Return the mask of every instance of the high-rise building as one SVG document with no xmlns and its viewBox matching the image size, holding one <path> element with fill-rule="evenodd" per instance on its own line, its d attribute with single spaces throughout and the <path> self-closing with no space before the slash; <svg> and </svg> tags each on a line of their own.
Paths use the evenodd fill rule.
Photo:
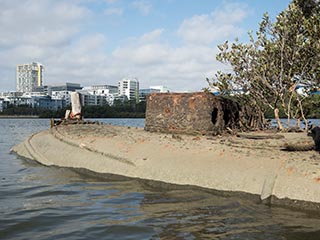
<svg viewBox="0 0 320 240">
<path fill-rule="evenodd" d="M 134 100 L 139 101 L 139 83 L 137 79 L 135 78 L 131 79 L 127 78 L 123 78 L 125 79 L 120 80 L 118 84 L 119 97 L 120 96 L 127 96 L 125 97 L 129 100 Z"/>
<path fill-rule="evenodd" d="M 17 65 L 16 70 L 16 88 L 17 92 L 33 92 L 37 87 L 41 87 L 43 83 L 43 67 L 44 66 L 39 63 L 33 62 L 30 64 L 25 64 Z"/>
</svg>

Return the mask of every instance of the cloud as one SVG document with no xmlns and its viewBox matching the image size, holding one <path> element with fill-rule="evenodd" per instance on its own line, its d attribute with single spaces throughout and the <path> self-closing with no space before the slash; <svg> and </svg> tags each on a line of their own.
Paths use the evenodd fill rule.
<svg viewBox="0 0 320 240">
<path fill-rule="evenodd" d="M 238 23 L 242 21 L 252 13 L 247 4 L 235 3 L 225 3 L 219 8 L 213 11 L 211 14 L 215 22 L 219 22 L 223 24 L 234 24 Z"/>
<path fill-rule="evenodd" d="M 57 1 L 50 0 L 34 1 L 23 1 L 12 0 L 8 1 L 4 1 L 7 3 L 0 10 L 0 47 L 11 47 L 19 45 L 27 45 L 31 44 L 36 45 L 44 45 L 48 46 L 64 44 L 70 40 L 72 36 L 79 31 L 78 21 L 81 19 L 85 19 L 89 12 L 87 9 L 79 6 Z"/>
<path fill-rule="evenodd" d="M 49 58 L 46 60 L 47 68 L 47 79 L 46 84 L 51 84 L 58 80 L 56 79 L 62 79 L 59 81 L 68 81 L 68 78 L 89 85 L 98 80 L 95 78 L 101 74 L 99 74 L 99 69 L 103 69 L 108 61 L 106 54 L 104 54 L 102 50 L 104 45 L 106 44 L 106 40 L 104 36 L 100 34 L 93 35 L 83 36 L 71 45 L 64 48 L 60 53 L 56 54 L 54 58 Z"/>
<path fill-rule="evenodd" d="M 118 16 L 122 16 L 123 14 L 123 9 L 119 8 L 107 8 L 106 10 L 105 8 L 104 14 L 108 16 L 114 15 Z"/>
<path fill-rule="evenodd" d="M 90 17 L 90 11 L 84 7 L 71 1 L 65 2 L 52 0 L 30 1 L 8 0 L 2 0 L 0 11 L 0 65 L 1 73 L 5 72 L 10 73 L 11 79 L 11 90 L 15 89 L 15 84 L 14 69 L 17 64 L 26 63 L 34 61 L 38 61 L 46 64 L 47 60 L 52 58 L 61 53 L 72 42 L 75 37 L 81 30 L 81 26 L 82 22 Z M 2 76 L 1 82 L 6 77 Z"/>
<path fill-rule="evenodd" d="M 139 10 L 142 15 L 148 15 L 150 12 L 152 8 L 152 4 L 150 2 L 141 0 L 137 0 L 132 3 L 132 6 L 138 10 Z"/>
<path fill-rule="evenodd" d="M 216 49 L 211 47 L 198 45 L 175 47 L 161 41 L 161 36 L 165 30 L 157 29 L 151 32 L 146 33 L 139 38 L 131 40 L 130 44 L 118 48 L 114 50 L 111 59 L 112 59 L 113 69 L 121 69 L 123 73 L 126 73 L 131 76 L 137 76 L 142 87 L 148 87 L 152 85 L 165 85 L 174 90 L 201 90 L 201 88 L 206 87 L 206 77 L 212 77 L 217 69 L 222 65 L 216 62 L 215 57 L 217 53 Z"/>
<path fill-rule="evenodd" d="M 148 31 L 136 36 L 126 36 L 127 40 L 120 39 L 114 48 L 109 44 L 112 40 L 108 34 L 98 29 L 91 30 L 88 26 L 94 26 L 95 14 L 89 10 L 83 0 L 58 1 L 54 0 L 31 0 L 27 1 L 13 0 L 2 0 L 0 11 L 0 69 L 2 76 L 0 80 L 1 91 L 5 89 L 15 89 L 15 68 L 16 64 L 38 61 L 45 65 L 44 84 L 49 84 L 69 82 L 78 82 L 85 86 L 96 84 L 116 84 L 122 78 L 126 76 L 138 77 L 141 87 L 148 87 L 154 85 L 165 85 L 174 90 L 199 90 L 206 85 L 205 77 L 213 78 L 215 71 L 224 67 L 214 59 L 217 52 L 216 45 L 218 40 L 227 38 L 243 31 L 238 25 L 248 14 L 246 6 L 240 5 L 225 4 L 208 14 L 196 15 L 184 20 L 178 29 L 166 29 L 165 26 Z M 149 14 L 153 6 L 148 1 L 135 1 L 134 6 L 144 14 Z M 112 16 L 123 14 L 120 9 L 110 7 L 103 13 Z M 96 17 L 101 21 L 101 16 Z M 113 1 L 108 1 L 111 5 Z"/>
<path fill-rule="evenodd" d="M 143 67 L 158 64 L 163 64 L 168 56 L 168 47 L 164 45 L 155 43 L 151 44 L 145 44 L 138 46 L 133 47 L 135 48 L 129 47 L 120 47 L 114 50 L 113 55 L 118 62 L 123 61 L 130 62 L 133 66 L 137 66 Z"/>
<path fill-rule="evenodd" d="M 179 36 L 183 38 L 186 43 L 193 44 L 204 44 L 208 45 L 214 42 L 222 39 L 226 39 L 237 36 L 241 35 L 244 31 L 240 28 L 238 24 L 245 19 L 248 15 L 248 6 L 241 4 L 233 4 L 229 3 L 223 5 L 219 8 L 214 11 L 210 14 L 196 15 L 189 19 L 185 19 L 179 28 L 177 32 Z"/>
<path fill-rule="evenodd" d="M 151 42 L 160 40 L 160 38 L 162 35 L 164 31 L 164 29 L 157 29 L 155 30 L 144 34 L 140 39 L 141 42 Z"/>
</svg>

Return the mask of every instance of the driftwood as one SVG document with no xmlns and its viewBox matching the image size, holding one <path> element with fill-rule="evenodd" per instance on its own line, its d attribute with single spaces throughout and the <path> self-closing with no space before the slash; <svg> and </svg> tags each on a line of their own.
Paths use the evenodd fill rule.
<svg viewBox="0 0 320 240">
<path fill-rule="evenodd" d="M 308 151 L 315 150 L 319 152 L 320 150 L 320 127 L 316 126 L 317 127 L 312 127 L 309 133 L 308 132 L 308 136 L 312 137 L 313 141 L 298 142 L 294 143 L 286 143 L 284 147 L 284 150 L 289 151 Z"/>
<path fill-rule="evenodd" d="M 284 149 L 282 150 L 289 151 L 309 151 L 317 149 L 315 148 L 315 144 L 312 142 L 298 142 L 296 143 L 287 143 L 284 145 Z"/>
<path fill-rule="evenodd" d="M 260 134 L 262 135 L 254 134 L 250 134 L 241 133 L 237 134 L 237 137 L 249 139 L 263 140 L 264 139 L 283 139 L 284 137 L 283 135 L 275 134 Z"/>
<path fill-rule="evenodd" d="M 50 122 L 51 126 L 51 128 L 55 126 L 63 125 L 82 124 L 95 124 L 100 125 L 101 123 L 97 121 L 89 121 L 79 120 L 81 121 L 73 119 L 74 120 L 70 119 L 55 120 L 52 118 Z"/>
</svg>

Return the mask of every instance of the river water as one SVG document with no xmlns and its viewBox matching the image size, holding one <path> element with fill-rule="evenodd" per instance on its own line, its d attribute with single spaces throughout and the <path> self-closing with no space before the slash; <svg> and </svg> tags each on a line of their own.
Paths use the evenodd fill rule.
<svg viewBox="0 0 320 240">
<path fill-rule="evenodd" d="M 320 240 L 320 214 L 267 206 L 253 200 L 236 197 L 228 197 L 198 188 L 181 188 L 149 184 L 142 181 L 127 179 L 104 179 L 75 172 L 69 169 L 50 167 L 46 167 L 29 160 L 21 158 L 10 152 L 10 148 L 24 139 L 31 134 L 48 128 L 50 123 L 45 119 L 0 119 L 0 239 L 147 239 L 241 239 L 282 240 L 287 239 L 300 240 Z M 117 125 L 144 126 L 144 119 L 104 119 L 100 121 Z"/>
</svg>

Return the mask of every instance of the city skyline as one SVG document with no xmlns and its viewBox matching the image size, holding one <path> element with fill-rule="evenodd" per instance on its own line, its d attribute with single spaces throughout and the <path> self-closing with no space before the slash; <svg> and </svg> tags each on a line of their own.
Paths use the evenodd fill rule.
<svg viewBox="0 0 320 240">
<path fill-rule="evenodd" d="M 218 50 L 216 46 L 226 40 L 232 41 L 237 37 L 242 41 L 247 41 L 247 31 L 256 30 L 264 12 L 268 12 L 273 19 L 290 4 L 288 0 L 278 1 L 259 2 L 251 0 L 237 1 L 223 1 L 203 0 L 199 2 L 188 0 L 137 0 L 133 1 L 121 0 L 81 0 L 59 1 L 47 0 L 37 1 L 1 0 L 0 19 L 0 70 L 1 74 L 0 85 L 0 91 L 15 91 L 15 67 L 19 64 L 38 62 L 44 64 L 43 85 L 52 85 L 65 82 L 76 82 L 84 86 L 104 84 L 116 85 L 119 80 L 125 77 L 138 77 L 142 89 L 154 85 L 164 85 L 173 90 L 188 91 L 197 91 L 207 86 L 206 77 L 212 78 L 217 70 L 227 68 L 215 60 L 215 56 Z"/>
<path fill-rule="evenodd" d="M 93 88 L 99 88 L 107 86 L 123 88 L 123 82 L 127 86 L 130 82 L 134 82 L 134 88 L 139 89 L 139 82 L 138 78 L 124 77 L 116 82 L 115 84 L 97 84 L 93 83 L 90 85 L 81 85 L 80 83 L 72 82 L 67 82 L 61 83 L 57 82 L 50 85 L 43 84 L 43 79 L 42 74 L 44 67 L 41 63 L 33 62 L 31 63 L 18 64 L 16 67 L 16 89 L 12 91 L 5 91 L 0 93 L 13 92 L 21 93 L 36 94 L 42 92 L 44 93 L 45 88 L 54 88 L 64 86 L 70 86 L 74 87 L 75 86 L 80 88 L 84 90 Z M 149 86 L 145 89 L 151 89 L 155 86 Z M 158 85 L 161 87 L 167 89 L 167 87 Z M 129 95 L 128 93 L 124 94 L 122 95 Z M 126 90 L 130 90 L 130 87 L 129 88 Z"/>
</svg>

